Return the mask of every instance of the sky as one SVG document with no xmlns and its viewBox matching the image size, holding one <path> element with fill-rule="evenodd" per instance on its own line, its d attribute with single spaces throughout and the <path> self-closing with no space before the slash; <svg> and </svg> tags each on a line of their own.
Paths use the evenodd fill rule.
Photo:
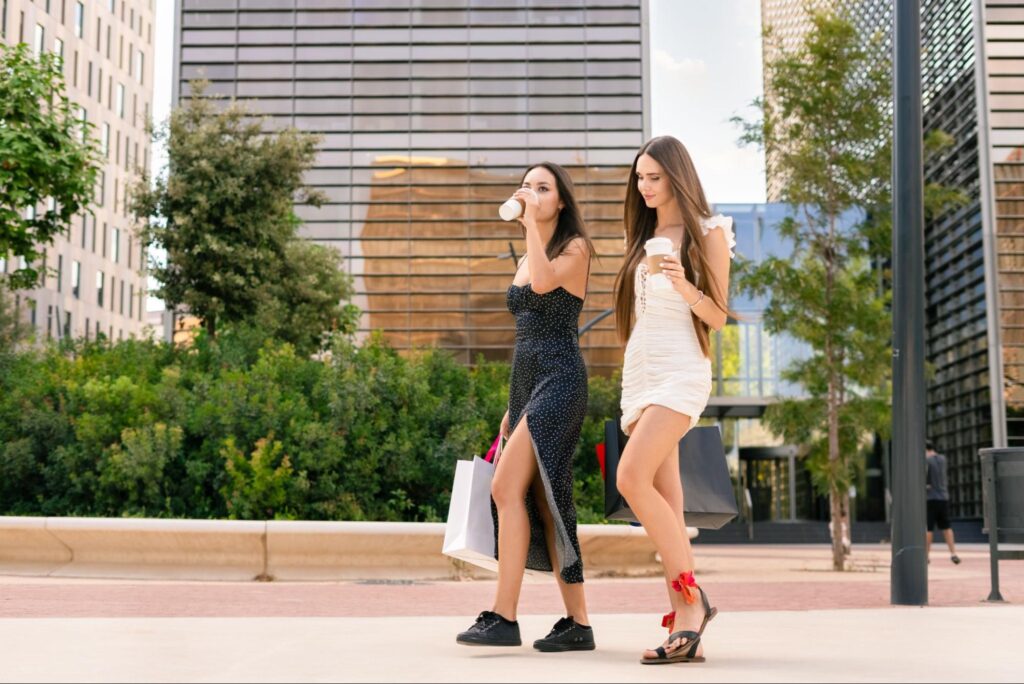
<svg viewBox="0 0 1024 684">
<path fill-rule="evenodd" d="M 752 119 L 756 112 L 748 105 L 762 93 L 762 70 L 760 0 L 650 0 L 651 125 L 653 135 L 674 135 L 689 149 L 710 203 L 758 203 L 765 202 L 764 158 L 760 149 L 738 146 L 739 128 L 729 121 L 734 115 Z M 164 121 L 170 109 L 173 57 L 174 0 L 156 0 L 156 26 L 164 28 L 156 32 L 154 120 Z M 153 170 L 159 174 L 166 161 L 162 148 L 154 148 Z M 163 309 L 161 302 L 150 298 L 150 310 Z"/>
</svg>

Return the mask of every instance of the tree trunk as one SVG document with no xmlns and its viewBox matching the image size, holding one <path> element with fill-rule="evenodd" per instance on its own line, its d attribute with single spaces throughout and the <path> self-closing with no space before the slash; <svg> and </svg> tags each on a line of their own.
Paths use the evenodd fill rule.
<svg viewBox="0 0 1024 684">
<path fill-rule="evenodd" d="M 210 315 L 205 319 L 205 324 L 206 330 L 209 336 L 211 341 L 215 340 L 216 328 L 216 318 L 214 315 Z"/>
<path fill-rule="evenodd" d="M 834 485 L 830 489 L 830 532 L 832 547 L 833 571 L 845 571 L 844 535 L 841 499 L 842 495 Z"/>
<path fill-rule="evenodd" d="M 848 505 L 843 507 L 849 492 L 841 492 L 838 488 L 836 480 L 841 458 L 839 440 L 839 401 L 837 383 L 835 376 L 830 377 L 828 392 L 828 453 L 831 476 L 830 489 L 830 525 L 833 554 L 833 570 L 843 571 L 849 543 L 849 530 L 847 516 L 843 514 L 848 510 Z"/>
</svg>

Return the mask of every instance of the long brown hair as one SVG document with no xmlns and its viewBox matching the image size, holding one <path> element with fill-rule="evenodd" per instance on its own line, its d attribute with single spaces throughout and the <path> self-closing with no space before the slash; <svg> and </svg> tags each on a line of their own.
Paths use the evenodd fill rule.
<svg viewBox="0 0 1024 684">
<path fill-rule="evenodd" d="M 727 294 L 721 290 L 701 247 L 703 234 L 700 221 L 711 216 L 710 208 L 691 158 L 683 144 L 673 136 L 660 136 L 650 140 L 640 149 L 634 160 L 627 186 L 624 208 L 624 219 L 626 238 L 626 250 L 624 262 L 615 281 L 616 328 L 621 341 L 627 341 L 635 321 L 634 301 L 635 273 L 637 267 L 645 257 L 644 243 L 654 236 L 657 222 L 657 210 L 647 207 L 637 185 L 637 165 L 641 156 L 648 155 L 660 165 L 669 181 L 683 218 L 684 232 L 680 253 L 680 259 L 689 281 L 705 290 L 705 296 L 727 314 L 734 315 L 727 307 Z M 710 327 L 697 315 L 691 313 L 700 346 L 705 356 L 710 354 Z"/>
<path fill-rule="evenodd" d="M 524 173 L 520 181 L 521 188 L 527 174 L 535 168 L 543 167 L 555 177 L 558 193 L 564 208 L 559 212 L 557 223 L 551 238 L 546 246 L 545 252 L 548 259 L 553 260 L 559 256 L 575 238 L 582 238 L 586 244 L 588 258 L 592 259 L 596 253 L 593 243 L 587 232 L 583 217 L 575 196 L 574 186 L 570 176 L 560 165 L 550 162 L 542 162 L 530 166 Z"/>
</svg>

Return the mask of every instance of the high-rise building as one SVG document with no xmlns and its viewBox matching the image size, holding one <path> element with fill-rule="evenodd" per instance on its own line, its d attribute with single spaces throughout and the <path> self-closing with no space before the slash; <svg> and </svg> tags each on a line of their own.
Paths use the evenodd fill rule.
<svg viewBox="0 0 1024 684">
<path fill-rule="evenodd" d="M 622 255 L 622 201 L 632 158 L 647 133 L 646 0 L 582 0 L 554 3 L 537 0 L 411 0 L 360 2 L 345 0 L 181 0 L 175 55 L 175 101 L 189 95 L 189 82 L 201 76 L 211 81 L 207 93 L 238 98 L 267 118 L 269 127 L 290 126 L 322 136 L 319 155 L 307 179 L 330 198 L 322 208 L 296 206 L 305 238 L 337 248 L 355 284 L 355 302 L 362 310 L 361 333 L 379 329 L 400 350 L 435 344 L 454 351 L 461 360 L 509 359 L 514 337 L 513 321 L 506 311 L 505 294 L 525 245 L 518 224 L 501 222 L 496 209 L 514 191 L 528 165 L 549 160 L 568 168 L 601 258 L 594 265 L 581 326 L 611 307 L 611 289 Z M 580 340 L 591 369 L 609 371 L 621 362 L 621 349 L 608 316 Z"/>
<path fill-rule="evenodd" d="M 149 167 L 151 141 L 146 130 L 153 99 L 153 0 L 1 0 L 0 5 L 0 39 L 10 45 L 26 42 L 36 54 L 47 51 L 62 55 L 68 98 L 79 107 L 80 117 L 90 123 L 101 150 L 103 162 L 91 211 L 75 219 L 69 231 L 47 246 L 40 266 L 48 273 L 35 290 L 17 293 L 17 302 L 42 338 L 105 336 L 114 340 L 142 333 L 145 326 L 146 257 L 144 247 L 135 236 L 124 198 L 130 185 L 138 177 L 137 169 Z M 0 255 L 0 272 L 11 272 L 21 267 Z M 44 206 L 26 208 L 27 212 L 47 210 Z"/>
<path fill-rule="evenodd" d="M 925 229 L 926 315 L 926 353 L 933 370 L 928 387 L 928 435 L 950 459 L 949 478 L 954 515 L 975 519 L 982 514 L 982 488 L 978 449 L 995 445 L 1024 446 L 1024 296 L 1024 260 L 1024 219 L 1024 132 L 1024 7 L 991 0 L 923 0 L 921 17 L 922 49 L 923 123 L 926 132 L 939 130 L 953 137 L 951 146 L 925 161 L 925 181 L 963 190 L 967 203 L 927 221 Z M 892 4 L 875 0 L 829 0 L 830 7 L 849 12 L 865 35 L 891 36 Z M 891 39 L 876 47 L 879 59 L 890 59 Z M 795 6 L 791 0 L 763 0 L 766 7 Z"/>
</svg>

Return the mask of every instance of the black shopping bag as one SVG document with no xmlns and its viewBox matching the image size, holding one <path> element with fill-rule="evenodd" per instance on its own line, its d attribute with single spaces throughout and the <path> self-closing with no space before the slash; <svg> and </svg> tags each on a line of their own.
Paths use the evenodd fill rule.
<svg viewBox="0 0 1024 684">
<path fill-rule="evenodd" d="M 684 520 L 687 526 L 708 529 L 718 529 L 736 517 L 738 510 L 733 487 L 725 457 L 720 430 L 716 425 L 691 428 L 679 443 L 680 474 L 684 489 Z M 637 521 L 627 502 L 617 489 L 616 474 L 618 463 L 627 439 L 621 431 L 618 421 L 605 421 L 605 515 L 608 520 Z"/>
</svg>

